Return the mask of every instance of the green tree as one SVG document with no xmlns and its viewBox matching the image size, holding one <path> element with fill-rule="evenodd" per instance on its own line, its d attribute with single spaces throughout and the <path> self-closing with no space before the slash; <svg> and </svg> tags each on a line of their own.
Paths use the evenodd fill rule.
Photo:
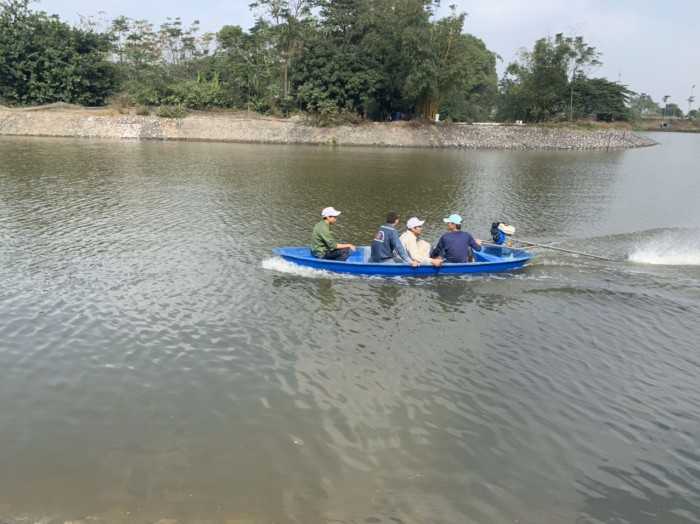
<svg viewBox="0 0 700 524">
<path fill-rule="evenodd" d="M 119 58 L 119 63 L 128 69 L 130 78 L 138 77 L 139 69 L 159 64 L 161 57 L 161 50 L 158 36 L 154 29 L 152 24 L 145 20 L 133 20 L 120 16 L 112 22 L 109 32 L 113 42 L 113 47 Z"/>
<path fill-rule="evenodd" d="M 645 93 L 641 93 L 631 97 L 629 102 L 631 115 L 633 119 L 639 119 L 647 117 L 658 117 L 662 111 L 660 106 L 655 102 L 653 100 L 651 96 Z"/>
<path fill-rule="evenodd" d="M 284 103 L 288 103 L 289 91 L 289 81 L 290 69 L 302 50 L 306 38 L 312 25 L 312 9 L 315 4 L 315 0 L 258 0 L 250 4 L 250 8 L 254 10 L 262 10 L 264 17 L 271 21 L 271 25 L 274 31 L 275 45 L 280 56 L 281 68 L 281 77 L 282 95 Z"/>
<path fill-rule="evenodd" d="M 370 110 L 370 106 L 382 77 L 380 65 L 366 45 L 366 37 L 373 29 L 370 4 L 369 0 L 334 0 L 320 2 L 320 21 L 312 37 L 307 40 L 293 79 L 293 84 L 301 107 L 324 118 L 331 118 L 339 112 L 347 111 L 367 116 Z"/>
<path fill-rule="evenodd" d="M 437 106 L 442 116 L 457 120 L 488 119 L 495 102 L 497 91 L 496 55 L 487 49 L 483 41 L 471 35 L 463 34 L 458 22 L 464 20 L 463 16 L 459 18 L 452 17 L 438 23 L 438 29 L 442 23 L 447 26 L 454 24 L 453 28 L 446 31 L 448 35 L 442 35 L 443 41 L 438 40 L 436 52 L 439 59 L 438 65 Z M 431 113 L 423 115 L 431 118 L 435 115 Z"/>
<path fill-rule="evenodd" d="M 586 44 L 582 37 L 568 37 L 561 33 L 552 38 L 542 38 L 536 41 L 532 51 L 522 51 L 519 60 L 510 64 L 500 83 L 499 109 L 498 113 L 499 119 L 510 120 L 542 121 L 565 118 L 567 112 L 572 120 L 574 116 L 574 95 L 576 86 L 586 79 L 587 70 L 600 64 L 599 55 L 595 48 Z"/>
<path fill-rule="evenodd" d="M 211 65 L 220 77 L 224 88 L 228 93 L 228 98 L 233 104 L 262 112 L 269 111 L 279 96 L 280 90 L 277 80 L 278 62 L 276 50 L 272 45 L 272 30 L 269 24 L 263 20 L 258 20 L 250 32 L 246 32 L 238 26 L 224 26 L 216 35 L 218 47 Z"/>
<path fill-rule="evenodd" d="M 124 16 L 120 16 L 113 20 L 109 29 L 108 33 L 112 40 L 113 52 L 116 57 L 117 61 L 120 65 L 123 65 L 125 60 L 125 51 L 126 39 L 130 32 L 131 28 L 131 20 Z"/>
<path fill-rule="evenodd" d="M 410 113 L 420 112 L 420 105 L 424 109 L 433 102 L 431 96 L 436 93 L 434 44 L 431 20 L 440 2 L 433 0 L 378 0 L 372 4 L 369 16 L 371 27 L 362 45 L 375 60 L 380 77 L 373 103 L 372 116 L 382 119 L 395 112 Z"/>
<path fill-rule="evenodd" d="M 63 22 L 56 16 L 50 16 L 43 12 L 30 10 L 30 0 L 3 0 L 0 4 L 0 98 L 12 104 L 41 104 L 59 101 L 88 105 L 101 105 L 116 87 L 116 74 L 113 66 L 107 59 L 110 49 L 109 37 L 90 30 L 83 30 L 71 27 Z"/>
<path fill-rule="evenodd" d="M 195 19 L 189 27 L 184 27 L 180 17 L 172 18 L 168 17 L 165 22 L 161 24 L 158 33 L 159 46 L 162 60 L 168 64 L 172 64 L 181 68 L 186 65 L 208 55 L 210 51 L 211 44 L 215 36 L 209 32 L 199 36 L 199 21 Z"/>
<path fill-rule="evenodd" d="M 112 43 L 112 56 L 119 70 L 122 89 L 138 103 L 148 105 L 157 105 L 170 102 L 174 98 L 180 98 L 185 89 L 192 89 L 198 93 L 192 96 L 198 100 L 209 99 L 219 101 L 225 100 L 226 96 L 209 96 L 213 90 L 218 92 L 222 90 L 221 82 L 213 80 L 215 71 L 209 71 L 210 65 L 206 61 L 210 55 L 214 35 L 209 33 L 199 34 L 199 22 L 195 21 L 187 28 L 179 17 L 169 18 L 156 29 L 149 21 L 137 19 L 133 20 L 121 15 L 112 21 L 108 33 Z"/>
<path fill-rule="evenodd" d="M 499 115 L 501 119 L 514 120 L 519 119 L 538 122 L 548 120 L 564 113 L 566 108 L 566 95 L 568 91 L 568 64 L 570 49 L 562 39 L 543 38 L 536 41 L 532 51 L 521 51 L 519 61 L 509 64 L 501 82 L 502 94 Z"/>
<path fill-rule="evenodd" d="M 438 2 L 423 0 L 323 0 L 319 2 L 320 18 L 315 37 L 307 42 L 295 78 L 295 84 L 302 107 L 312 110 L 322 107 L 326 110 L 352 111 L 371 118 L 384 119 L 393 113 L 417 114 L 431 119 L 439 109 L 454 118 L 464 119 L 475 113 L 475 105 L 480 98 L 486 107 L 492 103 L 496 92 L 495 56 L 475 37 L 462 33 L 466 15 L 454 11 L 446 18 L 433 20 Z M 490 113 L 490 107 L 483 112 Z"/>
<path fill-rule="evenodd" d="M 594 118 L 599 121 L 609 122 L 623 120 L 629 120 L 631 116 L 631 111 L 629 107 L 630 98 L 634 93 L 625 86 L 616 82 L 612 82 L 602 78 L 589 78 L 578 77 L 575 82 L 574 91 L 575 95 L 572 106 L 572 115 L 581 118 Z"/>
<path fill-rule="evenodd" d="M 557 45 L 562 45 L 568 49 L 567 54 L 567 66 L 570 90 L 570 121 L 573 121 L 574 115 L 574 93 L 578 77 L 585 78 L 588 69 L 603 64 L 598 59 L 600 55 L 596 48 L 585 43 L 582 36 L 570 37 L 565 37 L 562 33 L 555 35 L 555 41 Z"/>
<path fill-rule="evenodd" d="M 113 50 L 113 57 L 116 54 L 121 88 L 140 104 L 151 105 L 159 105 L 167 94 L 167 86 L 171 80 L 169 72 L 162 59 L 161 41 L 152 24 L 146 20 L 140 19 L 134 20 L 121 16 L 113 20 L 108 31 L 112 42 Z"/>
<path fill-rule="evenodd" d="M 666 117 L 683 118 L 684 114 L 681 108 L 675 103 L 668 103 L 665 107 L 665 113 Z"/>
</svg>

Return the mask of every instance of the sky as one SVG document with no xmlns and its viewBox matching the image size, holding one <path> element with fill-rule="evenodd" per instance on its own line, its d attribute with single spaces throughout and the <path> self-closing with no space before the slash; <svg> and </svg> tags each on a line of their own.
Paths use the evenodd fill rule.
<svg viewBox="0 0 700 524">
<path fill-rule="evenodd" d="M 466 31 L 484 40 L 488 48 L 503 57 L 499 67 L 499 76 L 507 64 L 514 59 L 521 48 L 531 48 L 536 39 L 562 32 L 571 35 L 580 35 L 602 53 L 603 66 L 590 72 L 590 76 L 601 76 L 628 85 L 633 91 L 649 93 L 658 103 L 665 94 L 684 110 L 688 111 L 688 99 L 694 84 L 698 85 L 694 92 L 698 101 L 693 107 L 700 105 L 700 0 L 509 0 L 443 0 L 442 12 L 447 13 L 447 5 L 456 4 L 459 10 L 467 13 Z M 122 14 L 131 18 L 144 18 L 158 25 L 168 16 L 180 16 L 185 24 L 198 18 L 204 31 L 217 31 L 222 25 L 239 25 L 248 29 L 255 19 L 248 7 L 250 0 L 200 0 L 196 2 L 120 0 L 39 0 L 38 8 L 72 22 L 79 21 L 80 15 L 113 18 Z"/>
</svg>

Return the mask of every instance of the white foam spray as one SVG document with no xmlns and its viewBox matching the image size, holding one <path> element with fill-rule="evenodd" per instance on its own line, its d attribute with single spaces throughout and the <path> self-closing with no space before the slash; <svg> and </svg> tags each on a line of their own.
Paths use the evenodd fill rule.
<svg viewBox="0 0 700 524">
<path fill-rule="evenodd" d="M 700 266 L 700 231 L 690 229 L 688 230 L 680 230 L 668 231 L 651 239 L 647 239 L 638 244 L 628 257 L 631 262 L 656 265 L 691 266 Z"/>
<path fill-rule="evenodd" d="M 353 275 L 337 273 L 302 266 L 287 261 L 279 257 L 273 257 L 262 260 L 262 265 L 263 269 L 309 278 L 355 278 Z"/>
</svg>

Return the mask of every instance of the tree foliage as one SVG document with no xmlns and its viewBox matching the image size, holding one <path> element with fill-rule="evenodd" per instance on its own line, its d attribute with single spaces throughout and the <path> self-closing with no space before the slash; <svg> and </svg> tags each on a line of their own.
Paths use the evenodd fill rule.
<svg viewBox="0 0 700 524">
<path fill-rule="evenodd" d="M 272 45 L 280 56 L 281 72 L 281 95 L 284 103 L 289 103 L 290 91 L 289 81 L 290 69 L 303 50 L 304 42 L 311 36 L 313 24 L 312 15 L 312 8 L 315 4 L 315 0 L 258 0 L 250 4 L 250 8 L 254 10 L 262 10 L 263 15 L 258 18 L 259 22 L 267 19 L 270 24 L 269 34 L 272 38 Z"/>
<path fill-rule="evenodd" d="M 352 115 L 381 120 L 397 115 L 432 117 L 438 110 L 458 120 L 490 115 L 496 95 L 495 55 L 478 38 L 462 33 L 466 15 L 454 12 L 444 19 L 435 19 L 436 0 L 261 0 L 250 4 L 257 16 L 256 23 L 248 32 L 237 26 L 223 26 L 216 36 L 216 49 L 210 56 L 196 50 L 205 48 L 195 37 L 188 41 L 192 50 L 186 60 L 166 59 L 179 53 L 165 52 L 164 48 L 180 50 L 183 46 L 163 46 L 164 39 L 173 33 L 169 30 L 156 31 L 145 22 L 118 18 L 112 24 L 116 61 L 124 65 L 125 88 L 141 103 L 152 104 L 178 99 L 189 108 L 191 103 L 172 84 L 176 82 L 191 82 L 196 75 L 198 88 L 217 77 L 223 105 L 285 114 L 295 109 L 311 112 L 331 121 L 339 115 Z M 182 63 L 190 63 L 190 71 L 180 67 Z"/>
<path fill-rule="evenodd" d="M 651 96 L 645 93 L 641 93 L 630 98 L 630 112 L 633 119 L 638 119 L 650 117 L 657 117 L 661 115 L 662 111 L 660 106 L 655 102 L 653 100 Z"/>
<path fill-rule="evenodd" d="M 519 60 L 510 64 L 500 83 L 498 118 L 505 120 L 519 120 L 535 122 L 583 118 L 591 118 L 608 121 L 630 119 L 628 104 L 633 93 L 623 85 L 600 78 L 587 78 L 588 71 L 600 65 L 600 54 L 595 47 L 588 45 L 581 36 L 571 37 L 558 33 L 554 38 L 543 38 L 536 41 L 532 51 L 522 51 Z"/>
<path fill-rule="evenodd" d="M 520 60 L 509 64 L 501 83 L 501 95 L 500 118 L 509 120 L 541 121 L 551 119 L 565 110 L 565 99 L 562 95 L 567 92 L 568 82 L 567 70 L 569 49 L 560 41 L 554 42 L 546 37 L 536 42 L 531 52 L 521 51 Z"/>
<path fill-rule="evenodd" d="M 665 110 L 661 112 L 667 117 L 683 118 L 684 114 L 681 108 L 675 103 L 669 103 L 665 105 Z"/>
<path fill-rule="evenodd" d="M 478 38 L 462 33 L 466 15 L 454 11 L 446 18 L 434 20 L 437 2 L 421 0 L 324 0 L 319 2 L 320 16 L 314 37 L 307 42 L 293 81 L 301 108 L 328 112 L 345 111 L 380 120 L 401 114 L 431 118 L 439 111 L 460 119 L 469 118 L 478 113 L 477 106 L 486 108 L 485 113 L 489 114 L 496 92 L 495 56 Z"/>
<path fill-rule="evenodd" d="M 631 116 L 629 105 L 630 98 L 634 93 L 621 84 L 602 78 L 587 78 L 579 76 L 573 83 L 573 107 L 576 115 L 580 118 L 593 118 L 599 121 L 612 122 L 612 121 L 629 120 Z"/>
<path fill-rule="evenodd" d="M 257 0 L 249 4 L 257 19 L 250 30 L 225 24 L 216 34 L 201 32 L 198 20 L 187 24 L 179 17 L 170 17 L 157 26 L 146 20 L 118 16 L 100 33 L 94 23 L 77 29 L 48 14 L 30 9 L 30 0 L 0 0 L 0 99 L 16 105 L 63 101 L 92 105 L 101 104 L 118 88 L 120 99 L 144 106 L 164 106 L 182 109 L 205 109 L 217 107 L 244 108 L 264 113 L 286 114 L 297 109 L 315 115 L 320 123 L 360 119 L 433 118 L 437 112 L 449 120 L 463 121 L 491 119 L 537 121 L 589 118 L 619 120 L 660 111 L 647 94 L 636 97 L 625 85 L 587 76 L 600 62 L 600 53 L 580 36 L 570 37 L 563 34 L 537 40 L 531 50 L 522 51 L 499 81 L 496 75 L 496 56 L 481 40 L 465 32 L 468 16 L 452 6 L 446 16 L 439 17 L 440 0 Z"/>
<path fill-rule="evenodd" d="M 106 60 L 110 47 L 110 41 L 106 35 L 69 26 L 54 16 L 30 9 L 29 0 L 8 0 L 0 2 L 0 99 L 11 104 L 43 104 L 59 101 L 87 105 L 100 105 L 116 88 L 116 77 L 113 65 Z"/>
<path fill-rule="evenodd" d="M 225 104 L 226 100 L 220 80 L 209 70 L 207 61 L 211 56 L 215 35 L 211 33 L 199 34 L 199 22 L 195 20 L 187 27 L 179 17 L 169 18 L 156 29 L 149 21 L 120 16 L 113 20 L 107 33 L 112 43 L 112 57 L 117 67 L 122 88 L 137 103 L 145 105 L 157 105 L 166 104 L 181 105 L 194 109 L 200 109 Z"/>
</svg>

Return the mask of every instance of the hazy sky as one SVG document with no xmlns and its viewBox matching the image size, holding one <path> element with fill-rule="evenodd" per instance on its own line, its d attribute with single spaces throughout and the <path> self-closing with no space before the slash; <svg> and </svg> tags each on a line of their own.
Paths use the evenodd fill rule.
<svg viewBox="0 0 700 524">
<path fill-rule="evenodd" d="M 572 35 L 583 35 L 587 42 L 602 51 L 604 65 L 592 74 L 622 81 L 635 91 L 650 93 L 657 102 L 666 94 L 686 112 L 692 84 L 698 84 L 695 97 L 700 101 L 700 0 L 559 0 L 443 0 L 443 6 L 453 3 L 468 14 L 465 30 L 483 39 L 488 47 L 504 58 L 499 70 L 516 56 L 518 49 L 531 46 L 537 38 L 562 32 Z M 145 18 L 157 24 L 169 16 L 180 16 L 186 24 L 195 19 L 200 19 L 203 30 L 214 31 L 227 24 L 240 25 L 247 28 L 252 24 L 254 16 L 248 8 L 249 0 L 201 0 L 197 2 L 167 2 L 163 0 L 140 1 L 136 0 L 42 0 L 37 7 L 73 22 L 81 15 L 94 15 L 103 10 L 109 18 L 122 14 L 132 18 Z"/>
</svg>

